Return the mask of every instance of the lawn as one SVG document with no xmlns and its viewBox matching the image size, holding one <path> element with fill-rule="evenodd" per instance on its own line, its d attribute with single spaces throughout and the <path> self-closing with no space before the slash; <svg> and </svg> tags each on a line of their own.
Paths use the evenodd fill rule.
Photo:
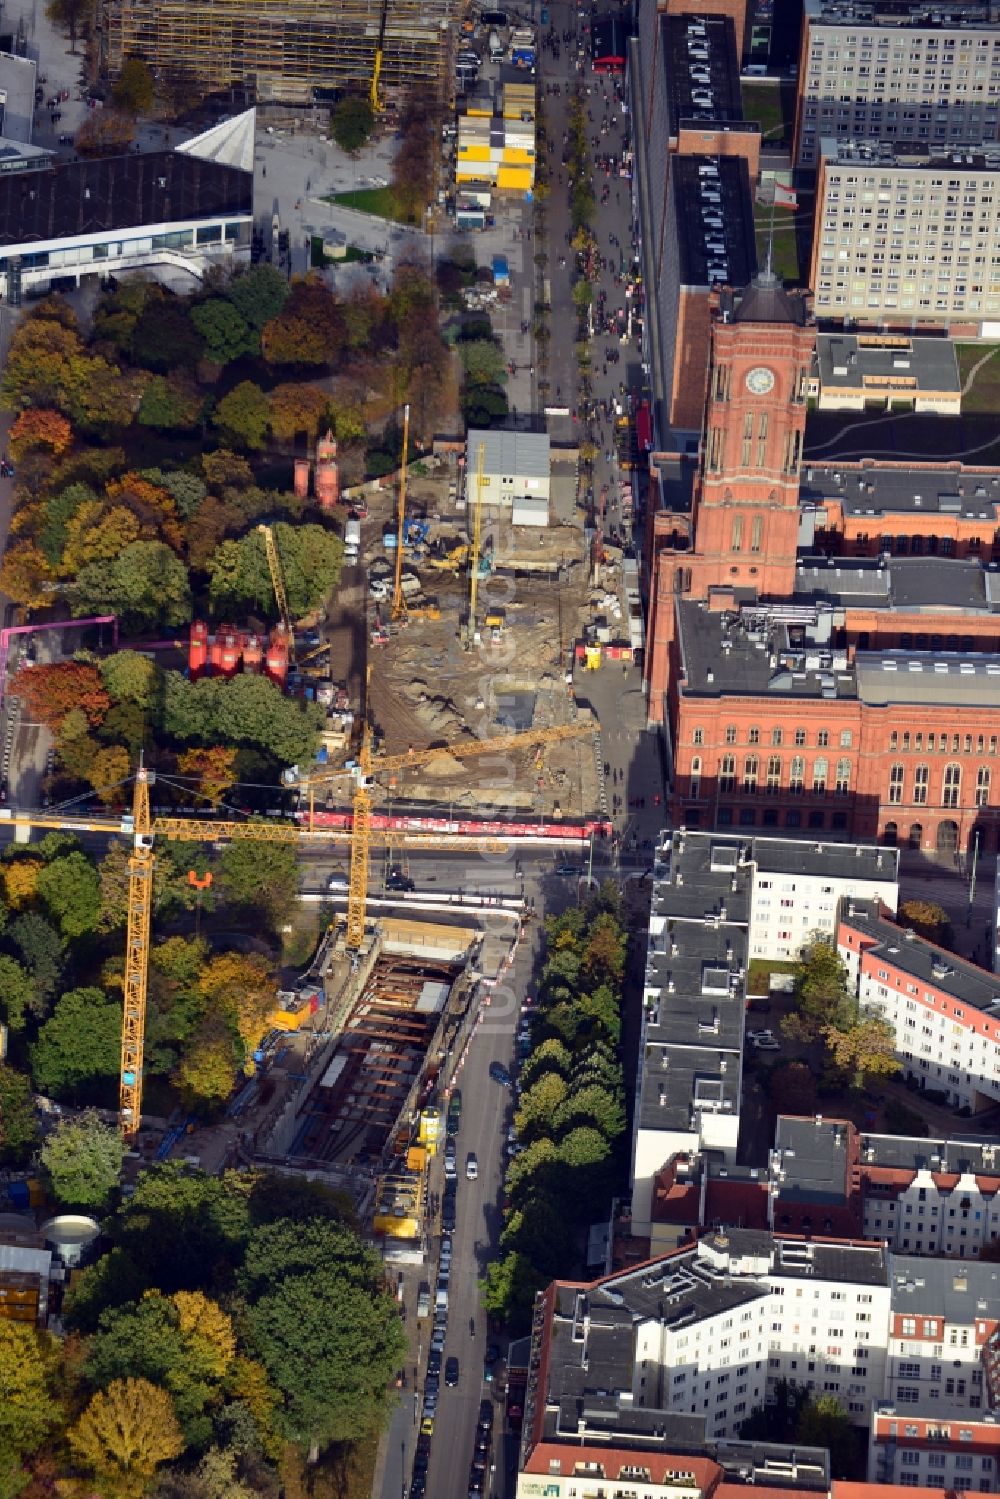
<svg viewBox="0 0 1000 1499">
<path fill-rule="evenodd" d="M 399 222 L 408 222 L 399 208 L 392 187 L 383 187 L 356 189 L 332 195 L 326 201 L 358 210 L 380 218 L 389 219 Z"/>
<path fill-rule="evenodd" d="M 773 216 L 774 228 L 771 260 L 773 271 L 787 283 L 798 285 L 801 281 L 795 216 L 788 210 L 776 209 Z M 762 268 L 766 265 L 772 218 L 771 206 L 755 205 L 755 221 L 758 264 Z"/>
<path fill-rule="evenodd" d="M 764 143 L 769 146 L 791 139 L 793 123 L 793 109 L 794 95 L 790 98 L 788 89 L 778 83 L 755 82 L 751 83 L 744 82 L 741 88 L 744 118 L 759 125 Z"/>
<path fill-rule="evenodd" d="M 989 413 L 1000 413 L 1000 357 L 997 357 L 1000 345 L 992 345 L 993 356 L 979 372 L 969 392 L 962 399 L 962 414 Z M 991 346 L 984 344 L 957 344 L 956 349 L 960 382 L 964 383 L 974 365 L 991 351 Z"/>
</svg>

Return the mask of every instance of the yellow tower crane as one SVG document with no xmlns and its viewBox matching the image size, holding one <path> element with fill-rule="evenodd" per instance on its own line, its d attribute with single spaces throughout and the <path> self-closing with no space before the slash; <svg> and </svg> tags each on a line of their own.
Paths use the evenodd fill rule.
<svg viewBox="0 0 1000 1499">
<path fill-rule="evenodd" d="M 265 524 L 260 524 L 257 529 L 263 536 L 266 554 L 280 621 L 288 636 L 289 660 L 293 667 L 295 663 L 294 640 L 294 633 L 289 611 L 282 567 L 275 539 L 271 527 Z"/>
<path fill-rule="evenodd" d="M 404 550 L 405 516 L 409 428 L 409 404 L 405 404 L 404 411 L 403 439 L 398 498 L 397 528 L 394 585 L 391 607 L 392 620 L 398 620 L 407 614 L 406 600 L 402 588 L 402 574 Z"/>
<path fill-rule="evenodd" d="M 419 834 L 373 834 L 371 827 L 372 793 L 377 778 L 389 772 L 424 765 L 441 755 L 461 760 L 507 752 L 533 746 L 541 750 L 545 745 L 594 734 L 595 722 L 588 718 L 569 724 L 475 740 L 375 759 L 372 755 L 370 729 L 365 727 L 356 770 L 321 770 L 295 784 L 309 795 L 308 828 L 313 829 L 316 787 L 353 777 L 351 855 L 347 923 L 347 946 L 356 951 L 364 940 L 370 848 L 375 841 L 421 847 L 434 846 L 437 840 L 424 838 Z"/>
<path fill-rule="evenodd" d="M 299 784 L 309 790 L 309 825 L 305 828 L 289 823 L 206 820 L 181 816 L 151 816 L 150 789 L 156 774 L 140 764 L 135 777 L 131 817 L 68 817 L 55 812 L 31 814 L 16 809 L 12 820 L 16 829 L 37 827 L 131 836 L 121 1049 L 119 1122 L 122 1134 L 129 1139 L 137 1133 L 141 1120 L 149 957 L 155 864 L 154 844 L 157 837 L 195 841 L 245 840 L 269 843 L 351 842 L 351 869 L 347 923 L 347 945 L 356 952 L 364 939 L 370 848 L 375 841 L 406 848 L 455 848 L 455 838 L 417 832 L 373 832 L 371 827 L 372 795 L 376 775 L 428 762 L 441 752 L 462 759 L 583 736 L 594 731 L 591 721 L 538 730 L 374 760 L 370 732 L 366 726 L 356 770 L 321 771 Z M 352 831 L 313 828 L 314 786 L 354 777 Z"/>
<path fill-rule="evenodd" d="M 375 117 L 383 111 L 383 102 L 381 86 L 381 79 L 389 0 L 382 0 L 379 31 L 374 57 L 372 77 L 371 76 L 369 101 L 372 113 Z"/>
<path fill-rule="evenodd" d="M 484 481 L 485 443 L 479 443 L 476 465 L 476 490 L 474 504 L 473 534 L 470 556 L 470 606 L 468 628 L 468 637 L 471 642 L 475 635 L 479 569 L 481 549 L 482 509 Z"/>
</svg>

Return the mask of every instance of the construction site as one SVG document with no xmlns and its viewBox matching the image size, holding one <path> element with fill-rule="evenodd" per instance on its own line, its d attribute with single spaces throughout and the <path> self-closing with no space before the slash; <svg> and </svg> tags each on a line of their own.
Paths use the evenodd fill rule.
<svg viewBox="0 0 1000 1499">
<path fill-rule="evenodd" d="M 397 96 L 416 83 L 425 83 L 441 94 L 449 78 L 456 13 L 455 0 L 340 0 L 333 6 L 322 0 L 204 0 L 193 6 L 186 0 L 103 0 L 101 28 L 102 72 L 114 79 L 128 57 L 142 57 L 158 77 L 188 80 L 202 94 L 241 90 L 249 102 L 303 105 L 332 100 L 344 91 L 380 88 L 388 96 Z"/>
<path fill-rule="evenodd" d="M 442 457 L 350 496 L 348 567 L 320 628 L 329 653 L 320 660 L 330 679 L 344 687 L 349 702 L 366 708 L 378 747 L 392 755 L 576 723 L 577 711 L 568 671 L 594 589 L 582 555 L 574 453 L 552 464 L 551 523 L 543 528 L 513 526 L 485 504 L 476 507 L 474 474 L 466 497 L 461 466 Z M 447 814 L 508 812 L 543 819 L 583 819 L 597 809 L 600 794 L 592 752 L 586 740 L 553 738 L 549 744 L 518 750 L 509 767 L 487 763 L 477 770 L 445 752 L 383 780 L 380 799 L 386 811 L 402 813 L 433 807 Z M 325 805 L 335 808 L 344 802 L 348 790 L 332 788 Z"/>
</svg>

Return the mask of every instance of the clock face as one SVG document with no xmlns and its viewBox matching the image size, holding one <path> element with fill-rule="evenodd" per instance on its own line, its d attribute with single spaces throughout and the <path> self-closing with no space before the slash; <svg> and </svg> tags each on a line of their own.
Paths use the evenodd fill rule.
<svg viewBox="0 0 1000 1499">
<path fill-rule="evenodd" d="M 746 377 L 746 384 L 749 391 L 755 395 L 763 396 L 767 394 L 774 388 L 775 378 L 771 370 L 761 365 L 750 370 Z"/>
</svg>

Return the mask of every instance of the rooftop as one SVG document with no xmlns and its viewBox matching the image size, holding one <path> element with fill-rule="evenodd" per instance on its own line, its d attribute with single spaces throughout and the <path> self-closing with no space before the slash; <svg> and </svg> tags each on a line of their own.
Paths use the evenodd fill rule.
<svg viewBox="0 0 1000 1499">
<path fill-rule="evenodd" d="M 757 274 L 738 297 L 735 304 L 734 321 L 749 323 L 771 323 L 804 325 L 808 316 L 808 304 L 802 296 L 787 294 L 778 276 L 768 268 Z"/>
<path fill-rule="evenodd" d="M 670 135 L 675 138 L 681 121 L 709 122 L 743 122 L 739 58 L 733 20 L 726 15 L 664 15 L 661 19 L 661 37 Z"/>
<path fill-rule="evenodd" d="M 56 162 L 41 171 L 0 174 L 0 252 L 5 254 L 18 247 L 31 247 L 75 236 L 85 237 L 113 230 L 251 216 L 253 174 L 228 165 L 176 151 L 157 151 L 89 160 Z"/>
<path fill-rule="evenodd" d="M 817 1204 L 845 1204 L 848 1196 L 851 1128 L 842 1121 L 786 1116 L 780 1116 L 776 1122 L 774 1147 L 771 1153 L 771 1173 L 777 1197 L 784 1201 Z"/>
<path fill-rule="evenodd" d="M 467 459 L 470 482 L 476 471 L 479 445 L 484 446 L 484 473 L 488 475 L 508 475 L 512 478 L 532 478 L 548 480 L 550 476 L 550 441 L 547 434 L 507 430 L 469 429 L 467 436 Z"/>
<path fill-rule="evenodd" d="M 899 850 L 875 845 L 818 842 L 813 840 L 765 837 L 754 837 L 750 843 L 750 857 L 761 872 L 824 876 L 840 879 L 874 880 L 894 883 L 898 879 Z"/>
<path fill-rule="evenodd" d="M 915 1172 L 926 1171 L 948 1175 L 1000 1176 L 1000 1141 L 992 1140 L 937 1139 L 866 1134 L 860 1137 L 860 1156 L 863 1166 Z"/>
<path fill-rule="evenodd" d="M 645 980 L 642 1078 L 636 1124 L 648 1130 L 688 1131 L 697 1128 L 698 1111 L 739 1115 L 744 1013 L 743 983 L 750 904 L 750 868 L 741 861 L 741 839 L 678 832 L 658 850 L 654 873 Z"/>
<path fill-rule="evenodd" d="M 855 658 L 857 694 L 862 702 L 871 706 L 887 706 L 893 704 L 920 704 L 1000 710 L 1000 660 L 993 656 L 976 655 L 968 656 L 953 652 L 911 652 L 901 651 L 867 652 L 858 651 Z"/>
<path fill-rule="evenodd" d="M 27 144 L 31 141 L 37 79 L 37 66 L 34 60 L 5 52 L 0 54 L 0 92 L 2 99 L 0 106 L 0 136 L 5 136 L 10 140 Z"/>
<path fill-rule="evenodd" d="M 933 989 L 977 1010 L 1000 1012 L 1000 978 L 989 970 L 985 970 L 897 925 L 881 913 L 876 902 L 851 899 L 842 902 L 839 919 L 871 943 L 867 950 L 877 953 L 889 964 Z"/>
<path fill-rule="evenodd" d="M 806 505 L 831 500 L 839 501 L 846 515 L 877 517 L 884 514 L 931 513 L 981 519 L 994 525 L 1000 497 L 1000 470 L 992 468 L 966 468 L 959 464 L 943 466 L 869 462 L 859 463 L 807 464 L 803 469 L 799 500 Z M 955 357 L 951 341 L 926 338 L 905 341 L 911 344 L 949 351 L 944 359 L 954 366 Z M 827 348 L 838 339 L 820 334 L 817 347 L 822 356 L 824 340 Z M 922 350 L 916 358 L 925 359 Z"/>
<path fill-rule="evenodd" d="M 832 616 L 808 607 L 758 605 L 750 591 L 735 590 L 736 610 L 713 610 L 703 601 L 678 598 L 677 608 L 684 691 L 688 696 L 753 696 L 771 694 L 802 698 L 855 698 L 855 677 L 845 653 L 832 650 Z"/>
<path fill-rule="evenodd" d="M 822 388 L 852 390 L 864 387 L 874 392 L 885 392 L 891 382 L 907 382 L 907 387 L 921 392 L 958 393 L 961 389 L 954 343 L 945 338 L 818 333 L 816 343 L 816 371 Z"/>
<path fill-rule="evenodd" d="M 951 611 L 961 614 L 995 612 L 1000 605 L 1000 575 L 976 560 L 933 557 L 890 557 L 876 559 L 823 558 L 809 557 L 798 560 L 794 596 L 804 602 L 848 605 L 859 600 L 866 607 L 879 607 L 911 613 L 927 612 L 935 614 Z"/>
<path fill-rule="evenodd" d="M 673 157 L 670 176 L 680 253 L 679 279 L 683 285 L 701 287 L 717 284 L 746 284 L 756 270 L 756 244 L 753 214 L 753 196 L 746 160 L 737 156 L 682 155 Z"/>
<path fill-rule="evenodd" d="M 925 170 L 934 169 L 959 174 L 970 172 L 1000 171 L 1000 143 L 977 143 L 958 149 L 907 141 L 860 141 L 842 140 L 835 137 L 822 137 L 819 151 L 826 167 L 849 166 L 868 168 L 875 170 Z"/>
<path fill-rule="evenodd" d="M 992 30 L 997 28 L 992 20 L 990 0 L 946 0 L 942 5 L 930 0 L 804 0 L 804 13 L 811 23 L 819 22 L 834 25 L 871 24 L 894 27 L 912 26 L 933 29 L 984 27 Z"/>
<path fill-rule="evenodd" d="M 985 1313 L 995 1317 L 1000 1300 L 1000 1265 L 987 1262 L 941 1259 L 892 1254 L 891 1305 L 894 1312 L 905 1314 L 910 1311 L 943 1315 L 948 1323 L 968 1324 Z"/>
</svg>

